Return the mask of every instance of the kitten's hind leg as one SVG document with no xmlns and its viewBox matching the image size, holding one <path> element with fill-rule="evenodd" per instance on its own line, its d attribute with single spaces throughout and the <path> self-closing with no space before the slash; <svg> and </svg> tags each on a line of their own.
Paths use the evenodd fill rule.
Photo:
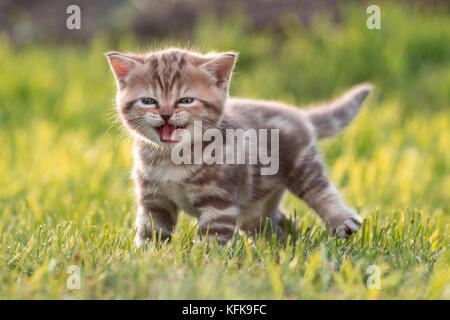
<svg viewBox="0 0 450 320">
<path fill-rule="evenodd" d="M 254 201 L 241 213 L 241 220 L 239 225 L 242 231 L 249 232 L 253 235 L 261 234 L 265 228 L 266 237 L 270 238 L 272 234 L 277 234 L 277 239 L 283 242 L 286 240 L 286 232 L 285 227 L 286 223 L 290 221 L 287 215 L 283 213 L 282 209 L 278 208 L 285 188 L 272 191 L 262 198 Z"/>
<path fill-rule="evenodd" d="M 256 236 L 265 232 L 266 238 L 270 239 L 271 236 L 275 234 L 277 238 L 280 242 L 285 242 L 287 238 L 287 232 L 286 227 L 290 222 L 289 217 L 280 209 L 276 209 L 273 213 L 269 215 L 265 215 L 248 220 L 240 224 L 240 229 L 245 232 L 249 232 L 251 235 Z"/>
<path fill-rule="evenodd" d="M 346 238 L 356 231 L 362 221 L 361 217 L 352 209 L 345 204 L 338 192 L 326 175 L 324 168 L 315 149 L 311 149 L 309 153 L 303 157 L 303 161 L 292 171 L 287 182 L 288 189 L 297 196 L 305 201 L 322 219 L 325 224 L 328 221 L 330 228 L 330 234 L 340 238 Z"/>
</svg>

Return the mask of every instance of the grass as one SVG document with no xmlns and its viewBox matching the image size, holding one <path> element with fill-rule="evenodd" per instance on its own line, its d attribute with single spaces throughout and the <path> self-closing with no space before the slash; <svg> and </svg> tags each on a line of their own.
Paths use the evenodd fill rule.
<svg viewBox="0 0 450 320">
<path fill-rule="evenodd" d="M 237 14 L 219 23 L 208 17 L 200 20 L 191 43 L 219 50 L 235 50 L 241 53 L 232 88 L 232 95 L 278 100 L 300 105 L 328 98 L 363 80 L 373 82 L 377 88 L 352 126 L 338 137 L 321 144 L 331 177 L 353 207 L 357 208 L 365 220 L 360 231 L 347 241 L 329 238 L 317 217 L 302 203 L 288 194 L 283 204 L 297 219 L 297 231 L 291 235 L 296 239 L 283 246 L 273 239 L 269 241 L 237 234 L 226 248 L 196 239 L 196 222 L 183 215 L 171 243 L 151 242 L 147 251 L 133 249 L 134 194 L 129 172 L 131 165 L 130 140 L 122 135 L 120 127 L 113 125 L 114 83 L 102 53 L 112 49 L 132 50 L 142 45 L 130 36 L 117 41 L 101 35 L 85 47 L 53 44 L 31 45 L 18 48 L 5 36 L 0 37 L 0 143 L 0 299 L 132 299 L 136 298 L 221 299 L 450 299 L 449 245 L 450 153 L 450 18 L 443 12 L 432 12 L 382 5 L 382 31 L 365 29 L 365 10 L 354 7 L 347 8 L 341 25 L 333 26 L 327 17 L 318 17 L 309 30 L 287 15 L 281 30 L 255 31 Z M 80 267 L 81 288 L 73 291 L 67 287 L 67 268 L 72 265 Z M 381 289 L 367 288 L 371 265 L 379 266 Z"/>
</svg>

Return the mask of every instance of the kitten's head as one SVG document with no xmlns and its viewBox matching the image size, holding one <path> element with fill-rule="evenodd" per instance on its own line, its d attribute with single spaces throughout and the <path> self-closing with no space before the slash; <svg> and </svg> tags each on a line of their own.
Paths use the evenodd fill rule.
<svg viewBox="0 0 450 320">
<path fill-rule="evenodd" d="M 117 85 L 117 105 L 118 111 L 126 127 L 134 133 L 163 147 L 169 147 L 178 142 L 186 131 L 190 132 L 192 137 L 194 121 L 202 121 L 203 129 L 215 127 L 220 123 L 228 93 L 230 79 L 237 55 L 233 52 L 203 55 L 188 51 L 177 49 L 169 49 L 141 55 L 112 52 L 106 54 L 111 68 L 115 76 Z"/>
</svg>

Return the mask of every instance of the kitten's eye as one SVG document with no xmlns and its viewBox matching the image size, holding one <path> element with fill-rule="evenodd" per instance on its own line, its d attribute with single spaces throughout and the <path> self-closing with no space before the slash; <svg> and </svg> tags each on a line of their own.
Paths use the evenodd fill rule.
<svg viewBox="0 0 450 320">
<path fill-rule="evenodd" d="M 157 103 L 158 102 L 154 99 L 149 97 L 143 97 L 145 98 L 141 98 L 141 100 L 142 104 L 147 105 L 156 105 Z"/>
<path fill-rule="evenodd" d="M 179 100 L 180 105 L 181 104 L 190 104 L 194 102 L 194 98 L 189 97 L 185 97 Z"/>
</svg>

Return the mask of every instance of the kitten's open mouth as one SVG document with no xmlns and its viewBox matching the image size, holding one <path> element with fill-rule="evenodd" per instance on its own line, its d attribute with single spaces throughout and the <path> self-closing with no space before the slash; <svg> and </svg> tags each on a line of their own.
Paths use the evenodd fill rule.
<svg viewBox="0 0 450 320">
<path fill-rule="evenodd" d="M 166 123 L 161 126 L 157 127 L 155 127 L 155 129 L 159 135 L 160 141 L 164 143 L 176 143 L 180 140 L 181 136 L 181 130 L 186 128 L 187 127 L 187 123 L 181 126 L 177 126 L 168 124 Z"/>
</svg>

